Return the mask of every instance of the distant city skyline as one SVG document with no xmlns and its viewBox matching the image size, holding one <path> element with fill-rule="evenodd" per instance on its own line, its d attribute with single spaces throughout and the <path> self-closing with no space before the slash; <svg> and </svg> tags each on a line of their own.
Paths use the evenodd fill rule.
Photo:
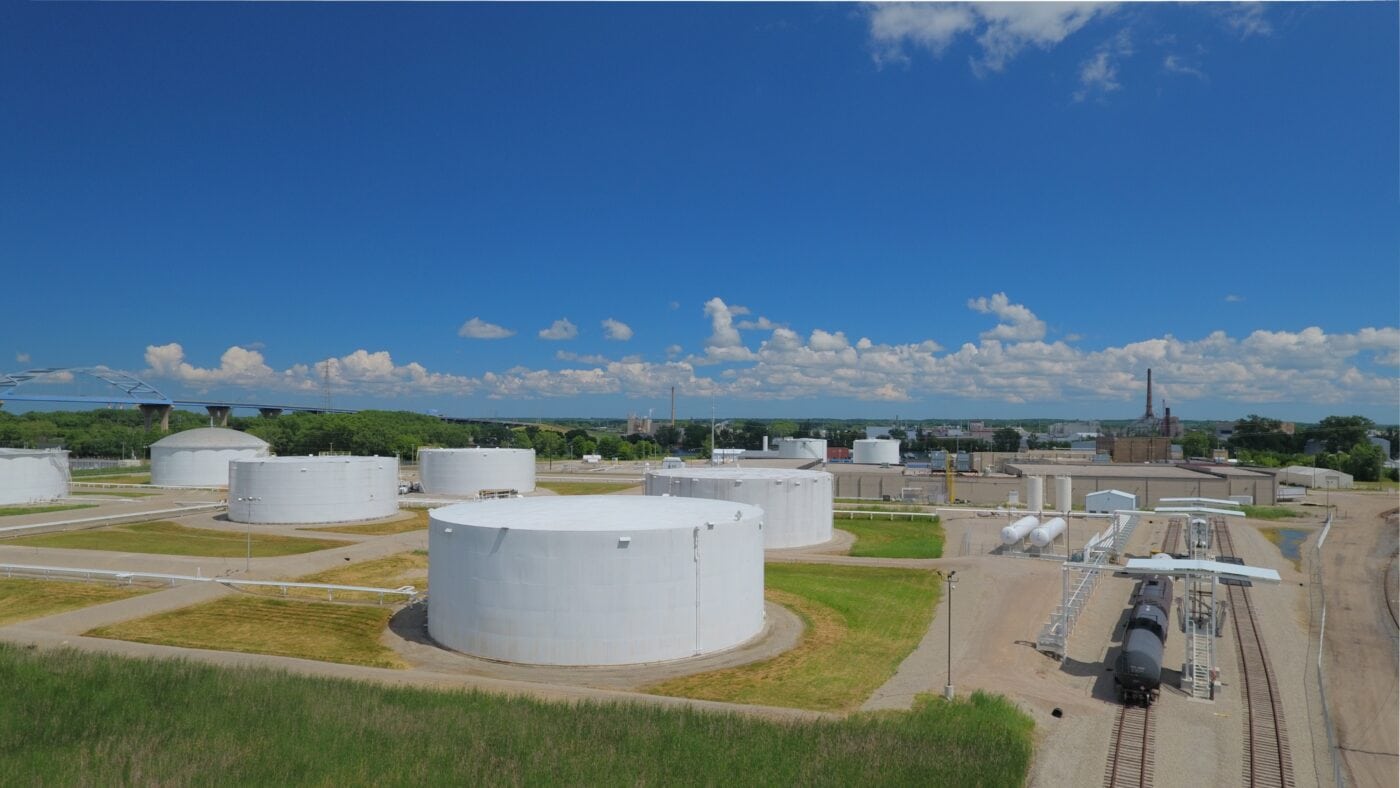
<svg viewBox="0 0 1400 788">
<path fill-rule="evenodd" d="M 483 416 L 668 416 L 672 385 L 681 417 L 760 417 L 1124 420 L 1141 416 L 1146 368 L 1154 369 L 1154 399 L 1184 421 L 1232 420 L 1253 412 L 1293 422 L 1357 413 L 1387 424 L 1400 420 L 1400 90 L 1396 4 L 1066 5 L 7 4 L 0 15 L 0 244 L 10 288 L 0 370 L 104 364 L 139 375 L 172 397 L 319 404 L 327 376 L 335 404 Z"/>
</svg>

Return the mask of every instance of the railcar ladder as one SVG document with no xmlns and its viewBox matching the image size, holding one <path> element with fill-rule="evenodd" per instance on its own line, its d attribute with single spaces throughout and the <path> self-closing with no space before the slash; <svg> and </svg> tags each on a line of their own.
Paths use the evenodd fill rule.
<svg viewBox="0 0 1400 788">
<path fill-rule="evenodd" d="M 1213 700 L 1214 688 L 1213 668 L 1215 656 L 1214 651 L 1216 607 L 1215 579 L 1213 575 L 1209 578 L 1197 576 L 1186 576 L 1186 594 L 1182 600 L 1185 635 L 1187 639 L 1187 661 L 1182 672 L 1182 683 L 1195 699 Z"/>
</svg>

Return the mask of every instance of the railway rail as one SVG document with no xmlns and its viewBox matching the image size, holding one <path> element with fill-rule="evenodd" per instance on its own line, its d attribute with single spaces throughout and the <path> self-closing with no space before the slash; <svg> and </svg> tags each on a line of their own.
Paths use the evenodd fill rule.
<svg viewBox="0 0 1400 788">
<path fill-rule="evenodd" d="M 1247 587 L 1231 584 L 1226 586 L 1236 640 L 1240 673 L 1239 682 L 1245 707 L 1244 732 L 1243 784 L 1250 787 L 1289 788 L 1295 785 L 1291 758 L 1277 678 L 1272 668 Z M 1221 520 L 1215 523 L 1216 544 L 1222 556 L 1235 557 L 1236 553 L 1228 526 Z"/>
<path fill-rule="evenodd" d="M 1104 788 L 1151 788 L 1154 768 L 1154 724 L 1151 706 L 1128 706 L 1121 706 L 1112 731 L 1112 748 L 1109 755 L 1103 783 Z"/>
<path fill-rule="evenodd" d="M 1180 537 L 1180 533 L 1183 521 L 1180 517 L 1170 519 L 1165 533 L 1161 552 L 1169 554 L 1175 554 Z"/>
</svg>

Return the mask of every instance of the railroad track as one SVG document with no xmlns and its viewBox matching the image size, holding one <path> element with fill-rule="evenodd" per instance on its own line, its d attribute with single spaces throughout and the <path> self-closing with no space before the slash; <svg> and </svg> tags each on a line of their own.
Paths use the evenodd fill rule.
<svg viewBox="0 0 1400 788">
<path fill-rule="evenodd" d="M 1165 533 L 1161 552 L 1169 554 L 1175 554 L 1180 537 L 1180 533 L 1183 522 L 1181 518 L 1170 519 Z"/>
<path fill-rule="evenodd" d="M 1132 786 L 1139 788 L 1148 788 L 1152 785 L 1154 741 L 1154 724 L 1151 707 L 1131 706 L 1121 706 L 1111 735 L 1113 744 L 1108 760 L 1103 784 L 1105 788 L 1125 788 Z"/>
<path fill-rule="evenodd" d="M 1236 640 L 1240 675 L 1240 685 L 1245 707 L 1244 732 L 1243 784 L 1247 786 L 1290 788 L 1295 785 L 1291 757 L 1276 676 L 1272 668 L 1247 588 L 1234 584 L 1226 586 Z M 1224 523 L 1217 523 L 1215 528 L 1217 544 L 1221 555 L 1232 557 L 1236 555 L 1229 529 Z"/>
</svg>

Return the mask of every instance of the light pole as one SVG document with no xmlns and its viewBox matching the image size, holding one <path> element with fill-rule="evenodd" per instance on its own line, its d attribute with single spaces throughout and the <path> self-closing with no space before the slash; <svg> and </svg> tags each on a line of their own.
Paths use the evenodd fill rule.
<svg viewBox="0 0 1400 788">
<path fill-rule="evenodd" d="M 944 688 L 944 698 L 951 701 L 955 694 L 951 671 L 952 631 L 952 591 L 956 586 L 956 571 L 950 571 L 946 578 L 947 586 L 947 607 L 946 614 L 948 630 L 947 657 L 947 682 Z"/>
<path fill-rule="evenodd" d="M 249 520 L 247 524 L 246 539 L 245 574 L 250 573 L 252 545 L 251 544 L 251 527 L 252 521 L 251 502 L 260 501 L 261 497 L 241 497 L 236 500 L 242 501 L 246 501 L 250 503 Z"/>
</svg>

